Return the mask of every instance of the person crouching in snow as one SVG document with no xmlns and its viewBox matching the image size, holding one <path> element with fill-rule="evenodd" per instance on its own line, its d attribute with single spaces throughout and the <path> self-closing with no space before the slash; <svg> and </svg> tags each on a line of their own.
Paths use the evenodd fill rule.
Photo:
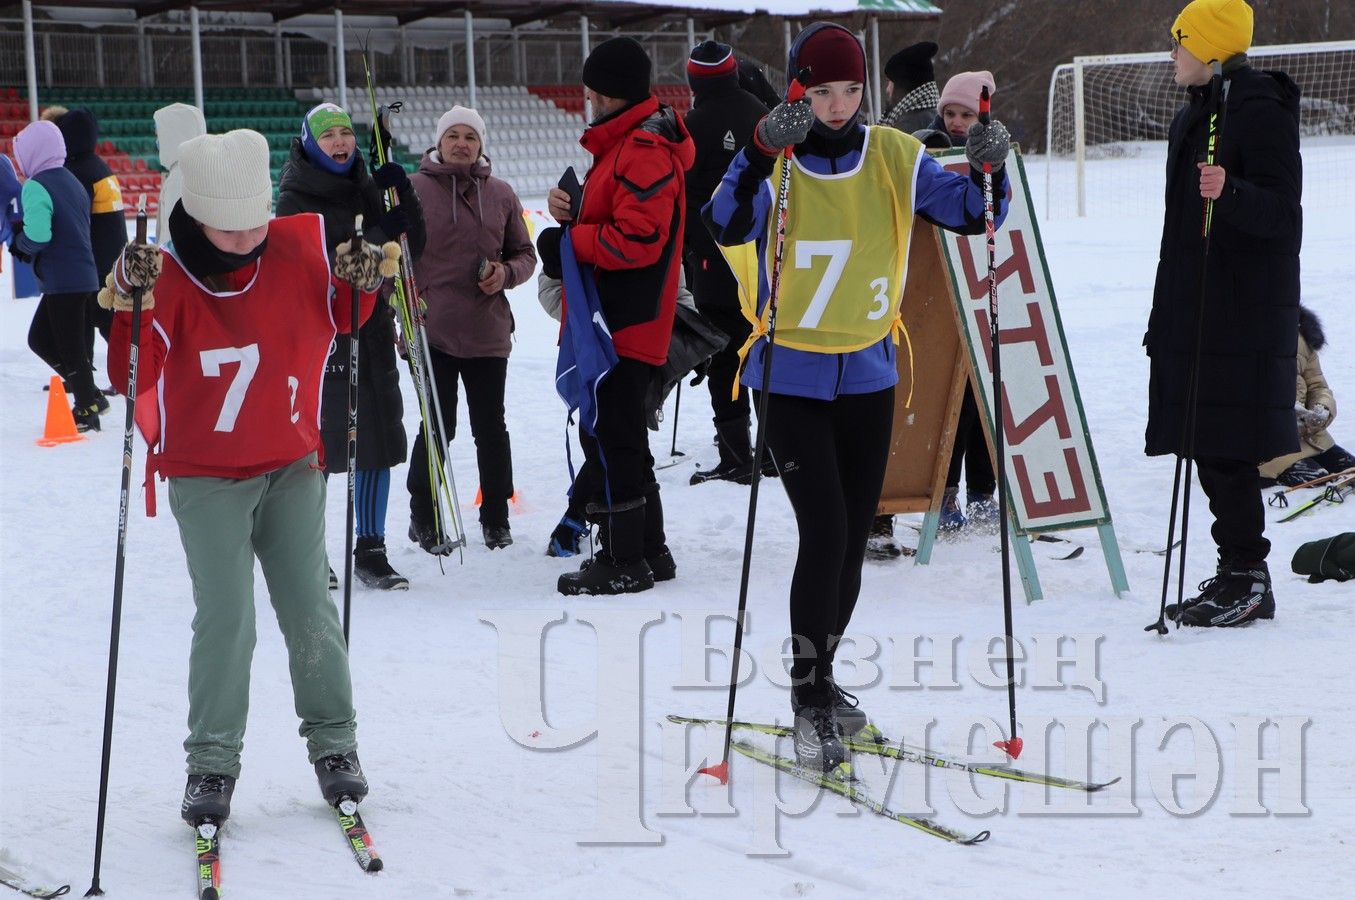
<svg viewBox="0 0 1355 900">
<path fill-rule="evenodd" d="M 1259 466 L 1262 488 L 1278 484 L 1291 487 L 1355 468 L 1355 456 L 1337 444 L 1328 430 L 1337 414 L 1336 398 L 1323 373 L 1317 353 L 1327 344 L 1320 320 L 1314 312 L 1300 305 L 1295 409 L 1300 451 L 1275 458 Z"/>
<path fill-rule="evenodd" d="M 951 231 L 977 235 L 985 230 L 981 166 L 991 164 L 999 220 L 1005 217 L 1005 162 L 1010 137 L 1000 122 L 974 125 L 965 148 L 973 171 L 967 176 L 946 171 L 913 137 L 891 128 L 861 124 L 865 60 L 861 45 L 850 32 L 836 25 L 818 22 L 801 32 L 791 49 L 787 72 L 808 70 L 806 99 L 777 105 L 756 128 L 754 142 L 740 151 L 702 215 L 719 244 L 729 247 L 755 241 L 761 270 L 757 290 L 759 310 L 741 384 L 757 392 L 768 390 L 766 438 L 795 514 L 800 542 L 790 590 L 790 612 L 795 654 L 791 670 L 796 749 L 801 764 L 830 771 L 847 758 L 841 737 L 867 725 L 855 699 L 835 684 L 832 666 L 837 643 L 848 627 L 859 591 L 866 540 L 880 494 L 889 448 L 897 377 L 894 342 L 914 213 Z M 776 240 L 774 207 L 787 147 L 793 147 L 776 342 L 769 384 L 763 381 L 763 357 L 767 351 L 768 287 Z"/>
<path fill-rule="evenodd" d="M 255 640 L 253 560 L 259 560 L 288 650 L 295 706 L 323 795 L 328 803 L 363 799 L 368 789 L 357 755 L 349 661 L 339 618 L 327 589 L 319 398 L 325 363 L 334 335 L 351 331 L 351 285 L 361 290 L 361 317 L 369 316 L 384 276 L 393 275 L 398 249 L 351 241 L 339 249 L 331 273 L 322 217 L 311 213 L 269 220 L 272 193 L 267 140 L 252 130 L 193 138 L 181 147 L 182 197 L 169 216 L 169 245 L 129 244 L 111 274 L 99 302 L 115 310 L 108 361 L 113 383 L 127 390 L 133 290 L 143 288 L 137 416 L 149 443 L 147 482 L 158 472 L 169 480 L 169 498 L 184 549 L 196 607 L 189 667 L 189 736 L 185 742 L 188 778 L 180 814 L 192 825 L 204 818 L 226 819 L 239 768 L 248 707 L 250 666 Z"/>
<path fill-rule="evenodd" d="M 355 215 L 364 215 L 364 238 L 378 245 L 407 234 L 411 254 L 417 259 L 423 249 L 425 236 L 421 205 L 403 167 L 391 161 L 370 173 L 356 140 L 349 114 L 333 103 L 321 103 L 309 111 L 302 122 L 302 136 L 294 138 L 279 180 L 278 216 L 314 211 L 324 217 L 326 245 L 331 258 L 351 234 Z M 383 302 L 358 330 L 359 345 L 355 509 L 354 575 L 367 587 L 383 590 L 408 589 L 408 580 L 392 568 L 387 556 L 385 525 L 392 467 L 404 462 L 407 451 L 395 340 L 394 310 Z M 349 389 L 349 337 L 337 337 L 325 370 L 321 408 L 321 429 L 325 447 L 326 474 L 346 475 Z M 396 188 L 400 203 L 387 212 L 383 197 L 385 188 Z M 330 587 L 338 586 L 331 566 Z"/>
</svg>

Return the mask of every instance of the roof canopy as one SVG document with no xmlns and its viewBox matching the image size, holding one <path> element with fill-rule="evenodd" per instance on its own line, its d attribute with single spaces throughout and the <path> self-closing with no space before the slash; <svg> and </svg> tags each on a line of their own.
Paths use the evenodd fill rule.
<svg viewBox="0 0 1355 900">
<path fill-rule="evenodd" d="M 346 15 L 391 17 L 400 25 L 433 17 L 461 16 L 468 10 L 477 17 L 506 20 L 514 26 L 566 16 L 589 15 L 590 21 L 603 30 L 624 28 L 657 18 L 692 17 L 703 29 L 741 21 L 757 14 L 802 18 L 831 18 L 860 14 L 875 15 L 885 18 L 936 18 L 942 11 L 929 0 L 733 0 L 651 0 L 642 3 L 629 0 L 418 0 L 277 0 L 266 9 L 275 22 L 303 15 L 341 10 Z M 196 6 L 201 13 L 260 12 L 260 3 L 236 0 L 38 0 L 36 7 L 68 7 L 132 12 L 137 19 Z"/>
</svg>

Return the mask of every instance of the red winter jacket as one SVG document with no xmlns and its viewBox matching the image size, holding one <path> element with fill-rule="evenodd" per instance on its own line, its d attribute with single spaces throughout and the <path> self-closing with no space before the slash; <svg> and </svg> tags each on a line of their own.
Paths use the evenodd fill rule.
<svg viewBox="0 0 1355 900">
<path fill-rule="evenodd" d="M 680 117 L 651 97 L 587 128 L 580 143 L 595 158 L 585 181 L 581 211 L 570 232 L 577 260 L 596 266 L 599 297 L 618 355 L 659 366 L 666 362 L 674 317 L 685 215 L 685 172 L 694 162 L 695 148 Z"/>
</svg>

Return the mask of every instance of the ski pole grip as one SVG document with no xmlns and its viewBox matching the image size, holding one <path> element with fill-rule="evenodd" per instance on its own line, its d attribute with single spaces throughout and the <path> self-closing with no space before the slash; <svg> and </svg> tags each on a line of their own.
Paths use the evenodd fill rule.
<svg viewBox="0 0 1355 900">
<path fill-rule="evenodd" d="M 811 69 L 807 67 L 802 67 L 788 85 L 786 99 L 789 104 L 803 100 L 806 91 L 805 84 L 811 73 Z M 787 161 L 793 156 L 793 145 L 788 145 L 783 149 L 782 154 Z"/>
<path fill-rule="evenodd" d="M 978 116 L 979 121 L 986 126 L 990 123 L 991 97 L 987 85 L 983 85 L 980 92 Z"/>
<path fill-rule="evenodd" d="M 135 241 L 140 244 L 145 244 L 147 241 L 147 222 L 146 199 L 145 194 L 140 194 L 137 206 L 136 225 L 136 234 Z"/>
</svg>

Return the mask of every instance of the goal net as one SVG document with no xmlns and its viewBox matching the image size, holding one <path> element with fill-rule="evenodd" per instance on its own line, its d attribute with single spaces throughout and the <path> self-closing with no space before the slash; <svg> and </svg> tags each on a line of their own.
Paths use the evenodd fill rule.
<svg viewBox="0 0 1355 900">
<path fill-rule="evenodd" d="M 1176 85 L 1168 52 L 1079 57 L 1055 69 L 1049 86 L 1046 146 L 1046 218 L 1095 215 L 1153 215 L 1162 210 L 1165 173 L 1165 143 L 1172 118 L 1185 101 L 1185 89 Z M 1301 88 L 1300 129 L 1304 171 L 1304 206 L 1310 208 L 1352 204 L 1351 170 L 1355 168 L 1355 41 L 1253 47 L 1247 54 L 1255 68 L 1285 71 Z"/>
</svg>

